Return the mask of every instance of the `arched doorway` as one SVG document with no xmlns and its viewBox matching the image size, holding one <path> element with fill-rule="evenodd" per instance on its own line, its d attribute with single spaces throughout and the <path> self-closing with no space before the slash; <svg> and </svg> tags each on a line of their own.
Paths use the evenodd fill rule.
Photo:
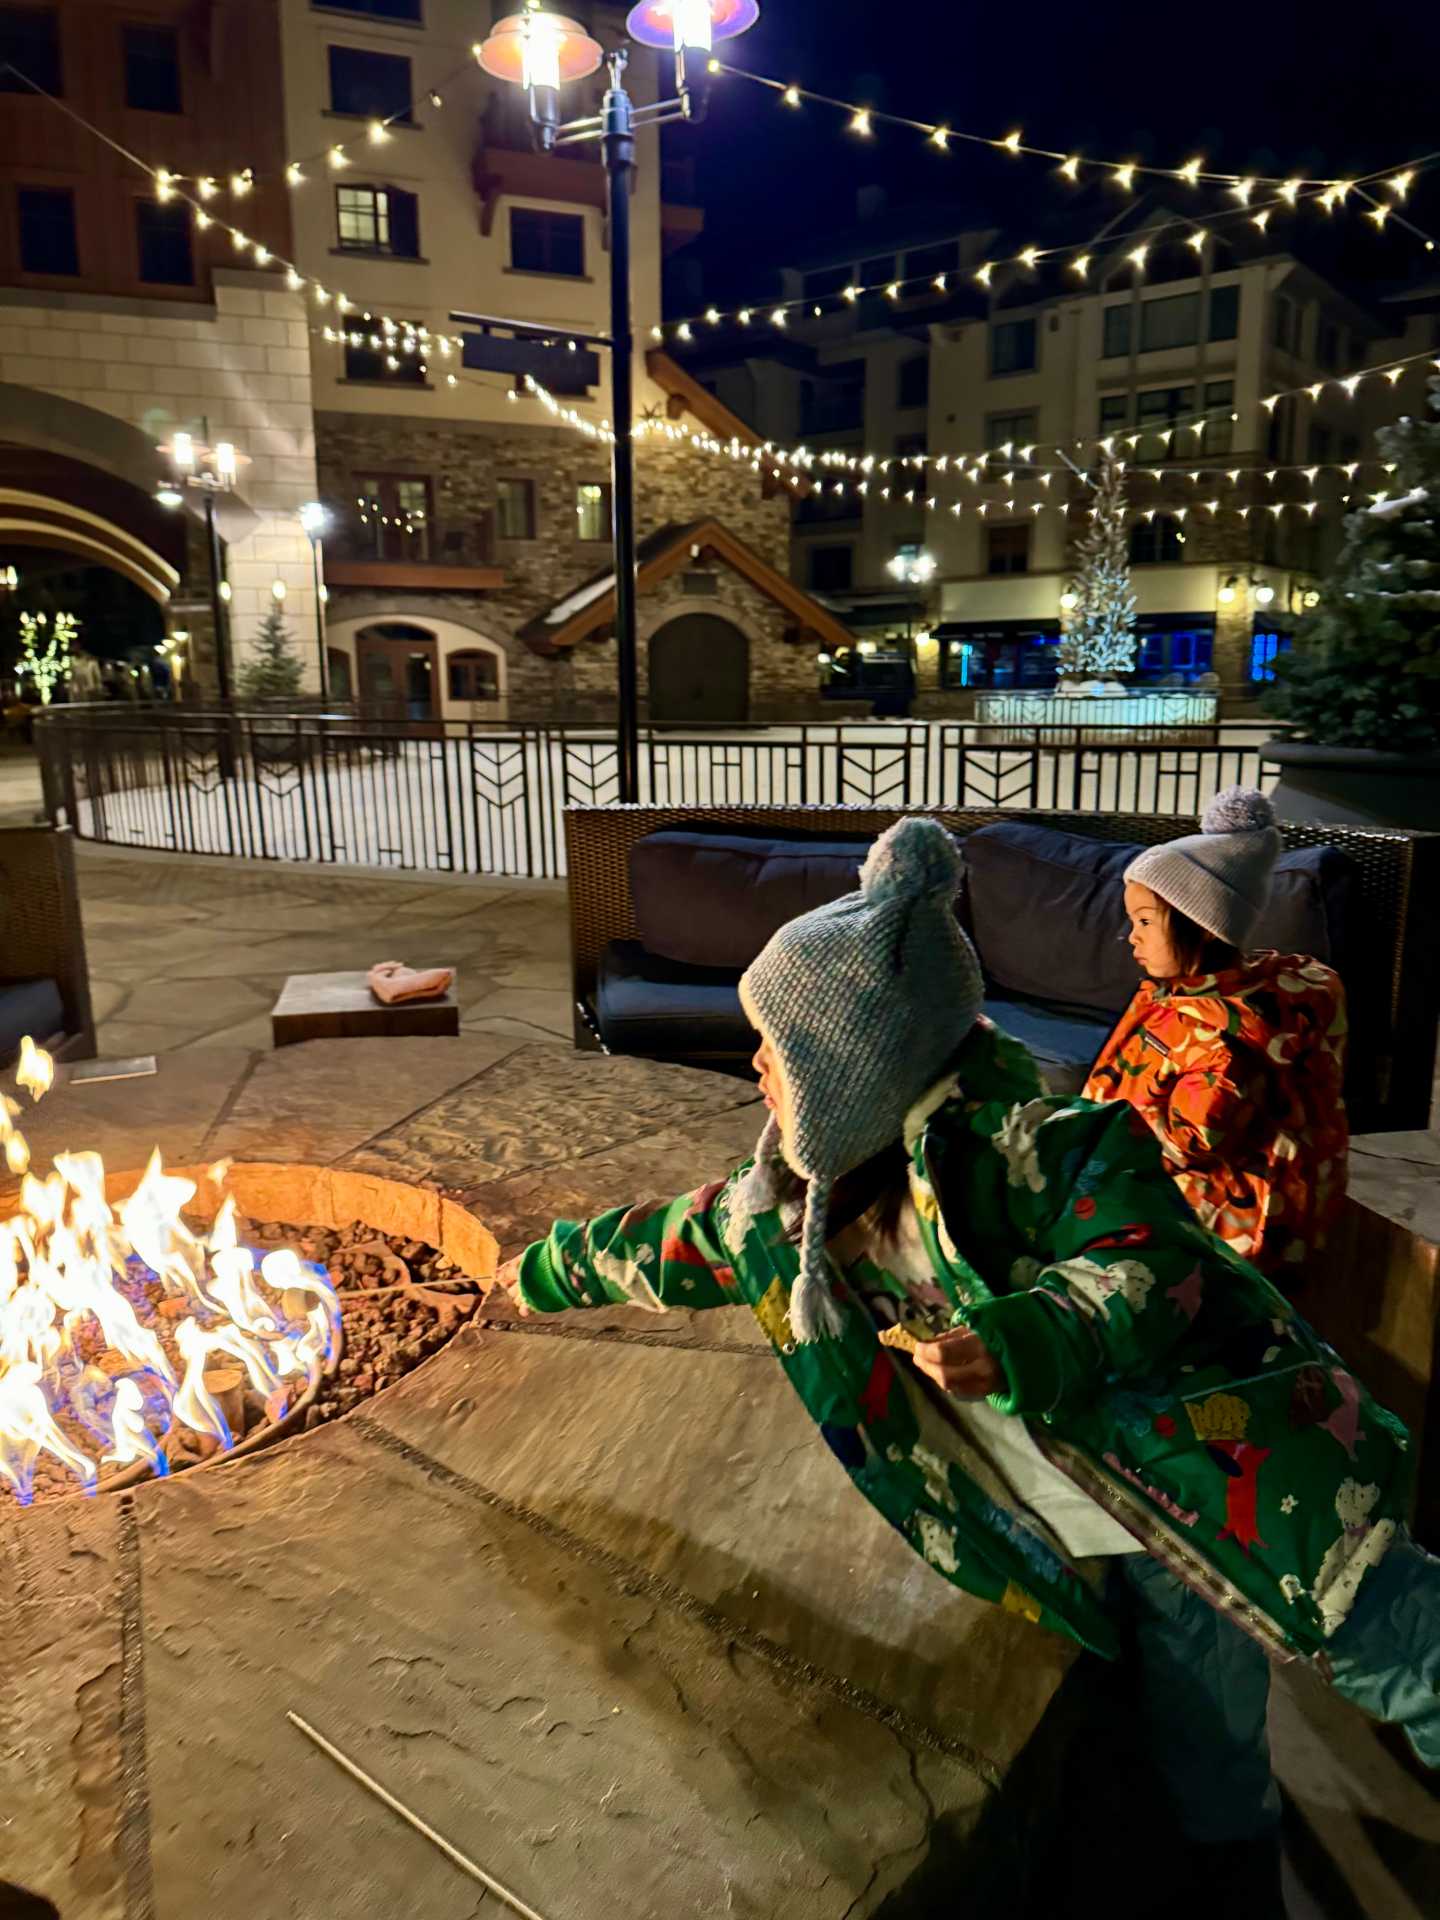
<svg viewBox="0 0 1440 1920">
<path fill-rule="evenodd" d="M 709 613 L 691 613 L 676 617 L 658 629 L 651 638 L 649 653 L 649 713 L 653 725 L 692 724 L 719 725 L 746 721 L 748 714 L 749 678 L 749 640 L 730 620 Z"/>
<path fill-rule="evenodd" d="M 356 637 L 359 698 L 365 711 L 383 720 L 424 724 L 438 718 L 437 680 L 439 647 L 431 629 L 404 621 L 382 621 L 361 629 Z"/>
</svg>

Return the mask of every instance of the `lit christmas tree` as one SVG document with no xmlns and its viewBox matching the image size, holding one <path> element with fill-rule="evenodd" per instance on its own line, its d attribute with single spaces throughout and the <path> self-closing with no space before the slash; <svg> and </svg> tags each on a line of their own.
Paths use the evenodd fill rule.
<svg viewBox="0 0 1440 1920">
<path fill-rule="evenodd" d="M 42 706 L 50 704 L 54 688 L 69 675 L 74 642 L 79 630 L 79 622 L 73 614 L 63 611 L 56 613 L 52 623 L 46 613 L 22 611 L 19 616 L 21 656 L 18 666 L 19 675 L 30 679 Z"/>
<path fill-rule="evenodd" d="M 1057 667 L 1060 683 L 1083 682 L 1129 672 L 1135 661 L 1135 598 L 1130 575 L 1123 464 L 1106 455 L 1094 487 L 1093 516 L 1077 543 L 1078 570 L 1072 589 L 1077 599 L 1058 649 Z"/>
<path fill-rule="evenodd" d="M 1293 652 L 1275 665 L 1277 684 L 1266 697 L 1270 710 L 1296 723 L 1300 738 L 1328 745 L 1427 752 L 1440 750 L 1440 417 L 1416 420 L 1407 416 L 1375 435 L 1382 459 L 1396 468 L 1388 491 L 1365 509 L 1347 516 L 1344 545 L 1322 591 L 1320 608 L 1300 625 Z M 1440 416 L 1440 379 L 1429 382 L 1430 412 Z"/>
<path fill-rule="evenodd" d="M 239 689 L 242 695 L 253 700 L 285 700 L 298 695 L 302 687 L 303 667 L 293 650 L 290 635 L 281 610 L 277 607 L 266 614 L 261 623 L 252 657 L 244 664 L 239 676 Z"/>
</svg>

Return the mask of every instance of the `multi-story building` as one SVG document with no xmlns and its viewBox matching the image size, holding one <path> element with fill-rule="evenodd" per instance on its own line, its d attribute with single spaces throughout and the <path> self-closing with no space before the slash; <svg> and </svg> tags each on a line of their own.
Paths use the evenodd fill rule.
<svg viewBox="0 0 1440 1920">
<path fill-rule="evenodd" d="M 278 0 L 219 0 L 199 11 L 176 0 L 51 0 L 0 5 L 0 546 L 21 575 L 98 565 L 120 575 L 187 635 L 191 687 L 214 692 L 213 584 L 240 663 L 264 613 L 280 596 L 302 633 L 314 630 L 310 551 L 296 512 L 316 489 L 305 303 L 226 234 L 222 216 L 270 256 L 289 256 Z M 154 496 L 170 474 L 158 450 L 178 432 L 237 451 L 236 486 L 217 503 L 224 581 L 213 582 L 195 492 L 167 510 Z M 129 154 L 177 177 L 158 184 Z"/>
<path fill-rule="evenodd" d="M 923 709 L 963 708 L 971 688 L 1050 685 L 1088 492 L 1084 474 L 1103 439 L 1130 468 L 1131 559 L 1140 621 L 1139 679 L 1186 682 L 1212 673 L 1235 692 L 1264 677 L 1335 542 L 1349 496 L 1384 482 L 1377 466 L 1344 469 L 1373 456 L 1373 427 L 1400 409 L 1373 380 L 1349 399 L 1335 380 L 1403 350 L 1400 325 L 1251 228 L 1218 221 L 1197 250 L 1163 205 L 1135 204 L 1089 247 L 1083 280 L 1073 272 L 1074 246 L 1035 269 L 998 265 L 977 283 L 984 262 L 1018 256 L 1022 243 L 990 229 L 942 235 L 936 225 L 872 223 L 783 277 L 784 329 L 767 324 L 758 302 L 746 329 L 726 325 L 696 347 L 689 362 L 696 377 L 770 438 L 822 457 L 874 458 L 863 489 L 846 466 L 794 509 L 792 572 L 847 618 L 856 633 L 906 638 L 925 616 L 915 664 Z M 926 594 L 896 587 L 891 560 L 924 549 L 936 565 Z"/>
<path fill-rule="evenodd" d="M 608 278 L 604 172 L 595 146 L 535 152 L 520 91 L 489 81 L 473 54 L 491 19 L 456 0 L 216 1 L 198 13 L 174 0 L 11 0 L 0 11 L 0 560 L 28 578 L 54 565 L 118 571 L 186 633 L 188 691 L 219 690 L 212 600 L 241 668 L 265 614 L 281 606 L 315 692 L 324 660 L 330 690 L 416 720 L 603 716 L 615 703 L 607 378 L 603 353 L 570 350 L 570 336 L 605 332 Z M 656 718 L 724 720 L 800 711 L 817 699 L 814 651 L 845 638 L 835 616 L 788 580 L 789 496 L 769 474 L 698 448 L 683 429 L 754 441 L 754 435 L 660 353 L 638 365 L 641 689 Z M 659 317 L 661 253 L 699 230 L 693 206 L 666 203 L 659 132 L 641 133 L 632 224 L 636 337 L 645 344 Z M 218 545 L 204 538 L 200 490 L 166 486 L 175 435 L 236 450 L 235 486 L 217 501 Z M 522 357 L 510 336 L 450 322 L 463 309 L 555 330 L 540 376 L 590 430 L 562 423 L 517 388 Z M 627 76 L 638 98 L 654 98 L 657 63 L 639 51 Z M 624 40 L 624 11 L 577 9 L 611 43 Z M 301 507 L 323 507 L 323 589 Z M 569 91 L 567 111 L 581 114 L 599 102 L 600 78 Z"/>
<path fill-rule="evenodd" d="M 613 707 L 609 460 L 605 440 L 559 424 L 499 366 L 523 364 L 498 331 L 487 341 L 449 318 L 459 310 L 555 329 L 540 378 L 594 427 L 609 419 L 605 356 L 568 348 L 571 334 L 604 334 L 609 320 L 605 176 L 595 144 L 535 152 L 520 91 L 488 79 L 472 56 L 489 23 L 455 0 L 375 0 L 363 12 L 289 0 L 283 12 L 287 151 L 322 157 L 293 195 L 296 255 L 303 274 L 347 295 L 352 311 L 344 328 L 315 319 L 311 367 L 322 501 L 332 516 L 325 542 L 329 650 L 336 686 L 423 720 L 598 716 Z M 637 370 L 638 402 L 651 421 L 637 452 L 642 692 L 655 718 L 727 720 L 801 709 L 816 698 L 814 649 L 844 637 L 833 616 L 788 582 L 788 506 L 770 482 L 658 431 L 681 417 L 721 435 L 755 436 L 658 353 Z M 696 209 L 666 202 L 659 133 L 641 133 L 632 223 L 636 338 L 647 344 L 659 317 L 661 254 L 699 230 Z M 623 10 L 572 8 L 603 41 L 623 40 Z M 653 98 L 658 76 L 652 55 L 635 52 L 626 79 L 637 99 Z M 567 94 L 566 113 L 593 111 L 605 82 L 602 75 Z"/>
</svg>

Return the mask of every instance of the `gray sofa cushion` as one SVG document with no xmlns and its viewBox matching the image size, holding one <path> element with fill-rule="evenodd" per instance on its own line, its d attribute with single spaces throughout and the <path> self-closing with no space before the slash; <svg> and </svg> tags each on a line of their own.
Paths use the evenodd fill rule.
<svg viewBox="0 0 1440 1920">
<path fill-rule="evenodd" d="M 869 840 L 789 839 L 675 829 L 653 832 L 633 845 L 629 860 L 632 899 L 641 943 L 651 956 L 699 967 L 744 970 L 784 922 L 856 889 L 859 869 L 869 850 Z"/>
<path fill-rule="evenodd" d="M 18 1051 L 22 1038 L 28 1034 L 40 1044 L 64 1031 L 66 1019 L 58 986 L 51 978 L 37 979 L 0 983 L 0 1060 L 7 1059 Z"/>
<path fill-rule="evenodd" d="M 612 1052 L 665 1058 L 714 1056 L 748 1058 L 758 1041 L 740 1005 L 737 970 L 690 967 L 655 956 L 636 941 L 616 941 L 607 946 L 598 971 L 594 1016 L 605 1044 Z"/>
<path fill-rule="evenodd" d="M 1008 998 L 1013 995 L 1116 1016 L 1127 1006 L 1140 979 L 1124 935 L 1123 872 L 1141 847 L 1104 842 L 1019 820 L 988 825 L 965 838 L 965 915 L 993 990 Z M 1321 847 L 1286 851 L 1277 863 L 1271 902 L 1257 930 L 1254 946 L 1312 955 L 1335 966 L 1344 978 L 1352 927 L 1353 863 L 1335 848 Z"/>
</svg>

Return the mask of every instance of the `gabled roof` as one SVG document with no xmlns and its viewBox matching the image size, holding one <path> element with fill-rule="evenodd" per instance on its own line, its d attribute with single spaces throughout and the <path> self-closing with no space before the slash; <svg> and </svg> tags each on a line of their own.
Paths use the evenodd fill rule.
<svg viewBox="0 0 1440 1920">
<path fill-rule="evenodd" d="M 736 438 L 742 445 L 758 448 L 765 444 L 762 437 L 724 404 L 662 349 L 656 348 L 647 352 L 646 363 L 648 375 L 668 396 L 667 412 L 672 419 L 688 412 L 709 433 L 724 442 Z M 794 497 L 805 497 L 811 491 L 812 483 L 802 476 L 791 476 L 797 482 L 788 489 Z M 762 489 L 767 496 L 777 490 L 778 484 L 766 473 L 761 476 Z"/>
<path fill-rule="evenodd" d="M 715 519 L 671 524 L 652 532 L 637 546 L 637 591 L 641 593 L 705 557 L 723 563 L 790 615 L 798 629 L 833 647 L 849 646 L 853 637 L 846 625 Z M 612 626 L 615 618 L 614 572 L 608 569 L 567 593 L 520 629 L 520 637 L 537 655 L 554 656 Z"/>
</svg>

